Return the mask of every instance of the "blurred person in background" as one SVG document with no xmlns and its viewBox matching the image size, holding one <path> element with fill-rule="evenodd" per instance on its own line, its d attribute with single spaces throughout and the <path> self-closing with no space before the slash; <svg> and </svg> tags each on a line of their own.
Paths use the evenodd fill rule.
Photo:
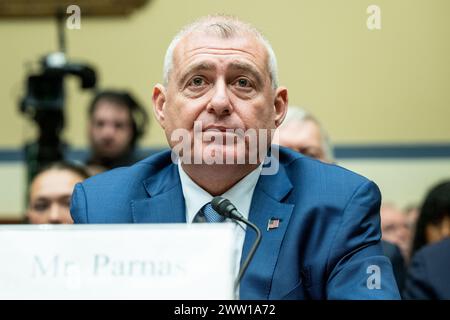
<svg viewBox="0 0 450 320">
<path fill-rule="evenodd" d="M 284 121 L 280 127 L 279 134 L 279 144 L 294 150 L 312 158 L 318 159 L 323 162 L 332 163 L 334 162 L 334 158 L 333 149 L 328 135 L 317 119 L 311 114 L 299 107 L 295 106 L 289 106 L 287 114 Z"/>
<path fill-rule="evenodd" d="M 73 190 L 76 183 L 81 182 L 89 176 L 84 167 L 64 162 L 56 162 L 40 170 L 31 182 L 29 191 L 28 204 L 26 215 L 27 222 L 34 224 L 72 224 L 73 222 L 70 213 L 70 201 Z"/>
<path fill-rule="evenodd" d="M 421 208 L 413 244 L 413 256 L 408 271 L 403 296 L 408 299 L 450 299 L 450 200 L 450 181 L 445 181 L 437 185 L 429 191 Z"/>
<path fill-rule="evenodd" d="M 279 130 L 279 144 L 290 148 L 305 155 L 327 163 L 335 163 L 333 148 L 329 136 L 320 123 L 312 114 L 301 108 L 296 106 L 289 106 L 287 114 L 285 119 Z M 385 254 L 390 260 L 392 264 L 394 273 L 399 289 L 403 289 L 405 274 L 405 260 L 397 243 L 384 238 L 381 242 Z"/>
<path fill-rule="evenodd" d="M 429 191 L 421 208 L 417 222 L 415 235 L 412 248 L 412 252 L 413 254 L 418 251 L 421 247 L 444 239 L 445 238 L 450 236 L 450 181 L 446 181 L 437 185 Z"/>
<path fill-rule="evenodd" d="M 89 115 L 88 136 L 91 150 L 89 159 L 86 163 L 91 173 L 93 174 L 121 166 L 130 166 L 144 157 L 138 155 L 136 148 L 138 142 L 145 132 L 148 124 L 148 116 L 145 110 L 130 93 L 124 91 L 110 90 L 106 90 L 98 93 L 91 102 L 89 109 Z"/>
<path fill-rule="evenodd" d="M 406 206 L 404 210 L 411 234 L 411 242 L 414 238 L 416 226 L 420 211 L 420 207 L 418 205 L 414 204 L 409 204 L 411 205 Z"/>
<path fill-rule="evenodd" d="M 406 216 L 404 212 L 393 204 L 391 203 L 383 203 L 380 211 L 381 215 L 381 219 L 382 239 L 388 241 L 397 245 L 400 249 L 405 260 L 408 261 L 410 257 L 412 236 L 411 238 L 411 230 Z"/>
</svg>

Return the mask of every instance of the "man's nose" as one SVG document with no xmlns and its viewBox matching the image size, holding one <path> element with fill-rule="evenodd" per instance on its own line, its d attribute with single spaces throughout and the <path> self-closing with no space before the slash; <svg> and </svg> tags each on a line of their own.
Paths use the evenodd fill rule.
<svg viewBox="0 0 450 320">
<path fill-rule="evenodd" d="M 106 125 L 102 128 L 101 135 L 104 138 L 109 138 L 114 136 L 116 132 L 116 129 L 114 125 Z"/>
<path fill-rule="evenodd" d="M 59 224 L 63 223 L 64 212 L 62 211 L 64 210 L 61 206 L 57 204 L 53 204 L 51 207 L 49 215 L 49 219 L 48 223 L 53 224 Z"/>
<path fill-rule="evenodd" d="M 207 107 L 207 111 L 210 113 L 214 113 L 218 116 L 229 115 L 233 112 L 233 108 L 231 103 L 227 86 L 224 80 L 220 80 L 222 81 L 217 81 L 215 85 L 213 91 L 214 89 L 213 95 Z"/>
</svg>

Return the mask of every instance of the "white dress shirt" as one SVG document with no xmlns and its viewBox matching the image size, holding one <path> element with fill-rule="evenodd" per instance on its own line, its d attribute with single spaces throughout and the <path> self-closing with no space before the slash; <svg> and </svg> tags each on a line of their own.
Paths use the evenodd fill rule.
<svg viewBox="0 0 450 320">
<path fill-rule="evenodd" d="M 192 223 L 197 214 L 204 205 L 210 202 L 214 197 L 195 183 L 186 173 L 182 167 L 179 160 L 178 165 L 178 169 L 184 197 L 186 210 L 186 219 L 187 223 Z M 253 193 L 261 172 L 263 163 L 251 172 L 221 196 L 231 201 L 242 215 L 247 219 L 248 219 Z M 235 250 L 236 254 L 236 277 L 239 270 L 245 236 L 245 224 L 229 219 L 225 221 L 234 223 L 236 226 L 236 246 Z"/>
</svg>

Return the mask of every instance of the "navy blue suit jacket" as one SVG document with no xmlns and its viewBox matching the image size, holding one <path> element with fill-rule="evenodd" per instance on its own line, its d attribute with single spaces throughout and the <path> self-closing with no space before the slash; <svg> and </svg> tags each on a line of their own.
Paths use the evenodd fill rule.
<svg viewBox="0 0 450 320">
<path fill-rule="evenodd" d="M 408 270 L 403 295 L 404 299 L 450 299 L 450 238 L 434 244 L 429 245 L 422 248 L 414 255 Z"/>
<path fill-rule="evenodd" d="M 404 286 L 404 282 L 406 274 L 406 267 L 404 259 L 398 246 L 394 244 L 383 240 L 381 241 L 384 253 L 389 259 L 392 265 L 394 274 L 397 284 L 399 291 L 402 292 Z"/>
<path fill-rule="evenodd" d="M 389 259 L 384 256 L 380 240 L 380 192 L 375 184 L 363 177 L 335 165 L 325 164 L 280 146 L 279 171 L 274 175 L 260 175 L 252 198 L 249 219 L 262 230 L 262 241 L 241 282 L 240 289 L 240 299 L 397 299 L 399 295 Z M 72 198 L 71 213 L 75 223 L 186 223 L 184 199 L 177 167 L 171 160 L 170 151 L 163 151 L 129 167 L 116 169 L 93 177 L 76 186 Z M 256 234 L 248 228 L 243 246 L 242 261 L 246 258 Z M 268 220 L 275 217 L 282 220 L 278 228 L 267 231 Z"/>
</svg>

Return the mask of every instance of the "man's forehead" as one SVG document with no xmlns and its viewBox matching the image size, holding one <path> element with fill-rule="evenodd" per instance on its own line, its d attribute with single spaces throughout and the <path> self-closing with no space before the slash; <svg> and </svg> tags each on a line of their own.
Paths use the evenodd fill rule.
<svg viewBox="0 0 450 320">
<path fill-rule="evenodd" d="M 100 101 L 97 106 L 93 114 L 92 115 L 91 119 L 102 120 L 127 121 L 125 122 L 130 121 L 131 117 L 129 108 L 125 105 L 112 102 L 108 101 Z"/>
<path fill-rule="evenodd" d="M 33 194 L 32 193 L 31 199 L 35 201 L 40 200 L 46 200 L 50 201 L 57 200 L 64 198 L 71 197 L 72 193 L 72 190 L 67 189 L 69 190 L 47 190 L 49 191 L 44 190 L 40 190 L 40 191 Z"/>
<path fill-rule="evenodd" d="M 320 142 L 322 135 L 321 137 L 321 132 L 319 126 L 313 121 L 309 119 L 304 119 L 306 120 L 296 121 L 291 121 L 290 123 L 286 124 L 286 128 L 290 131 L 292 131 L 297 132 L 296 136 L 301 137 L 305 137 L 309 139 L 313 138 L 319 140 Z"/>
<path fill-rule="evenodd" d="M 104 99 L 105 100 L 101 100 L 98 102 L 94 111 L 94 114 L 98 114 L 113 113 L 118 114 L 116 113 L 123 114 L 127 114 L 128 112 L 128 108 L 126 105 L 118 103 L 117 102 Z"/>
<path fill-rule="evenodd" d="M 80 176 L 70 171 L 66 170 L 50 170 L 45 172 L 44 172 L 37 176 L 31 185 L 31 191 L 37 194 L 52 192 L 56 192 L 60 190 L 72 189 L 75 184 L 83 180 Z"/>
<path fill-rule="evenodd" d="M 267 65 L 268 57 L 268 53 L 266 48 L 258 39 L 255 35 L 248 32 L 235 34 L 234 36 L 224 37 L 213 33 L 201 31 L 196 31 L 188 34 L 182 38 L 174 50 L 174 63 L 179 65 L 196 56 L 206 54 L 204 55 L 211 54 L 218 56 L 225 56 L 234 55 L 245 56 L 255 62 Z"/>
<path fill-rule="evenodd" d="M 59 186 L 46 184 L 40 186 L 36 186 L 30 190 L 30 200 L 39 200 L 48 199 L 46 200 L 59 199 L 65 197 L 71 196 L 75 183 L 66 182 L 66 183 L 58 185 Z"/>
<path fill-rule="evenodd" d="M 406 219 L 401 211 L 397 210 L 384 210 L 383 213 L 384 216 L 389 217 L 393 219 L 400 220 L 402 219 Z"/>
</svg>

